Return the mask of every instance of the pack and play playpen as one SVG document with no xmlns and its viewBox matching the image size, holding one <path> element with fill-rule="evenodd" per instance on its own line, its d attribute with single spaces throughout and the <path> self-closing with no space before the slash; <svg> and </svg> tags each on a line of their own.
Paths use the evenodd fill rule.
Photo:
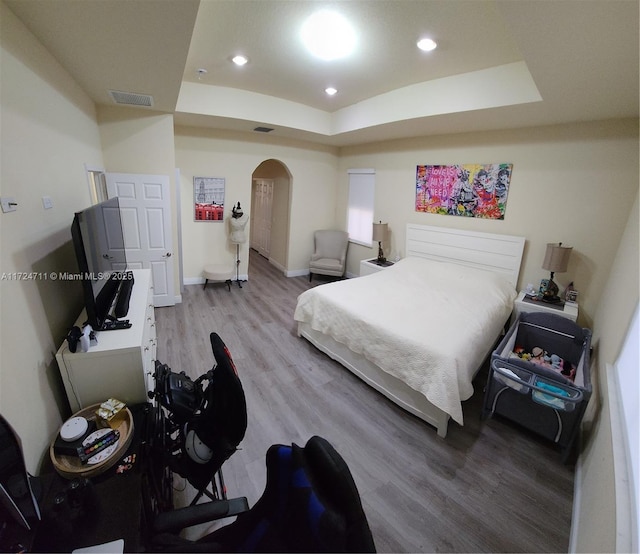
<svg viewBox="0 0 640 554">
<path fill-rule="evenodd" d="M 483 406 L 483 417 L 489 417 L 497 413 L 558 444 L 565 461 L 576 436 L 592 391 L 590 376 L 590 355 L 591 331 L 559 315 L 547 313 L 522 313 L 513 324 L 492 355 Z"/>
</svg>

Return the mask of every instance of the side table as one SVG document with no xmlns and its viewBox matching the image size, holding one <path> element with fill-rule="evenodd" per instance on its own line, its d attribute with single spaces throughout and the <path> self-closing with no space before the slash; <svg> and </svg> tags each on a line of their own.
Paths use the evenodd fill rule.
<svg viewBox="0 0 640 554">
<path fill-rule="evenodd" d="M 514 307 L 512 315 L 512 321 L 516 320 L 520 313 L 525 312 L 540 312 L 553 313 L 569 319 L 576 322 L 578 315 L 578 303 L 573 303 L 551 304 L 543 301 L 535 300 L 535 297 L 528 297 L 525 292 L 521 291 L 514 302 Z"/>
<path fill-rule="evenodd" d="M 383 264 L 379 264 L 375 258 L 370 260 L 362 260 L 360 263 L 360 276 L 368 275 L 382 270 L 392 266 L 395 262 L 388 261 Z"/>
<path fill-rule="evenodd" d="M 129 406 L 133 419 L 133 437 L 125 451 L 114 455 L 116 462 L 99 474 L 72 480 L 72 473 L 55 471 L 51 462 L 43 468 L 41 476 L 43 483 L 43 497 L 41 503 L 42 519 L 36 533 L 31 552 L 70 552 L 77 548 L 87 547 L 119 541 L 126 552 L 142 551 L 145 543 L 145 516 L 148 512 L 149 478 L 145 469 L 145 451 L 146 435 L 153 409 L 149 403 Z M 81 489 L 74 489 L 74 484 L 82 482 Z"/>
</svg>

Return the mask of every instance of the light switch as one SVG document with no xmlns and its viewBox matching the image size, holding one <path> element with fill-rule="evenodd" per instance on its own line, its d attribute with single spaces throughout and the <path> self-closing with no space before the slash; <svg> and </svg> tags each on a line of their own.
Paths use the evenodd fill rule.
<svg viewBox="0 0 640 554">
<path fill-rule="evenodd" d="M 13 197 L 2 197 L 0 200 L 1 208 L 4 213 L 16 211 L 17 209 L 17 204 Z"/>
<path fill-rule="evenodd" d="M 50 196 L 43 196 L 42 199 L 42 201 L 44 209 L 51 209 L 53 206 L 53 202 Z"/>
</svg>

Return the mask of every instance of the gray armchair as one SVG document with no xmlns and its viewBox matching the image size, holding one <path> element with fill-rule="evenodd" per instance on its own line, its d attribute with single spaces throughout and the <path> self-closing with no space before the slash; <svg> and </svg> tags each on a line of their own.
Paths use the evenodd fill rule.
<svg viewBox="0 0 640 554">
<path fill-rule="evenodd" d="M 340 277 L 344 275 L 346 267 L 346 259 L 348 244 L 348 233 L 344 231 L 332 230 L 317 230 L 314 235 L 314 252 L 311 258 L 309 269 L 309 279 L 311 282 L 313 273 L 324 275 Z"/>
</svg>

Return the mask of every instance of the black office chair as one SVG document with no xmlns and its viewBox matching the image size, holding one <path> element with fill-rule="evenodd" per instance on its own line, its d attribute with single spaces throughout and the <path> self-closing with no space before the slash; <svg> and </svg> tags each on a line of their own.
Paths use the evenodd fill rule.
<svg viewBox="0 0 640 554">
<path fill-rule="evenodd" d="M 181 529 L 205 521 L 198 513 L 202 505 L 188 507 L 165 515 L 161 521 L 156 521 L 150 550 L 168 552 L 374 552 L 375 546 L 354 480 L 346 463 L 329 442 L 314 435 L 303 448 L 294 444 L 290 446 L 272 445 L 266 454 L 267 482 L 262 496 L 251 510 L 238 516 L 236 521 L 209 534 L 195 542 L 184 539 L 175 534 Z"/>
<path fill-rule="evenodd" d="M 177 473 L 186 479 L 198 491 L 191 504 L 197 504 L 204 494 L 216 503 L 209 503 L 208 510 L 232 516 L 248 509 L 246 498 L 227 500 L 221 466 L 234 453 L 245 434 L 247 425 L 247 415 L 245 395 L 229 350 L 216 332 L 209 335 L 216 366 L 193 381 L 185 372 L 175 373 L 166 365 L 156 360 L 155 375 L 155 391 L 149 395 L 155 400 L 155 422 L 149 438 L 149 466 L 154 512 L 160 512 L 172 509 L 172 473 Z"/>
</svg>

